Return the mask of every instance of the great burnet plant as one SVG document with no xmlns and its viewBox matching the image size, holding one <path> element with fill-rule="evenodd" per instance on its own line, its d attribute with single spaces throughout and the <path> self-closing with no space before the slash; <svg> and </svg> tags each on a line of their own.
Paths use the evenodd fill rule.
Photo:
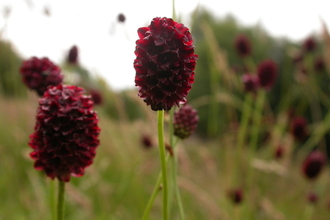
<svg viewBox="0 0 330 220">
<path fill-rule="evenodd" d="M 100 132 L 98 125 L 98 118 L 97 114 L 93 109 L 94 104 L 90 96 L 84 95 L 84 90 L 80 87 L 61 84 L 57 86 L 50 86 L 39 101 L 39 105 L 37 111 L 35 128 L 33 133 L 30 137 L 29 146 L 34 150 L 29 154 L 34 161 L 34 169 L 44 171 L 48 177 L 59 180 L 57 219 L 60 220 L 63 216 L 63 206 L 65 183 L 70 181 L 71 176 L 79 177 L 83 175 L 86 167 L 92 164 L 96 153 L 96 149 L 99 145 L 99 141 L 98 137 Z"/>
<path fill-rule="evenodd" d="M 136 41 L 134 67 L 136 72 L 135 79 L 135 83 L 138 88 L 138 94 L 143 100 L 152 110 L 157 111 L 158 123 L 158 137 L 160 157 L 162 168 L 162 177 L 163 183 L 162 187 L 163 195 L 163 219 L 168 219 L 168 192 L 166 160 L 163 125 L 164 123 L 164 111 L 169 111 L 174 106 L 178 106 L 186 102 L 186 98 L 194 83 L 195 67 L 198 56 L 194 52 L 194 48 L 192 36 L 188 28 L 182 24 L 177 22 L 170 18 L 162 17 L 156 17 L 151 22 L 149 26 L 140 28 L 138 30 L 139 39 Z M 149 213 L 150 203 L 149 203 L 143 219 L 146 219 Z"/>
</svg>

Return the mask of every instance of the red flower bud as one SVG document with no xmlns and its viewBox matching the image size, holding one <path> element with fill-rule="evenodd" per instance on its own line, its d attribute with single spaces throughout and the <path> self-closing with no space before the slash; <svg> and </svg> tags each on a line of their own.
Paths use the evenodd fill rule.
<svg viewBox="0 0 330 220">
<path fill-rule="evenodd" d="M 197 112 L 197 111 L 187 104 L 183 105 L 179 110 L 174 113 L 174 135 L 178 136 L 179 138 L 184 139 L 188 137 L 194 133 L 197 127 L 197 126 L 199 119 Z"/>
</svg>

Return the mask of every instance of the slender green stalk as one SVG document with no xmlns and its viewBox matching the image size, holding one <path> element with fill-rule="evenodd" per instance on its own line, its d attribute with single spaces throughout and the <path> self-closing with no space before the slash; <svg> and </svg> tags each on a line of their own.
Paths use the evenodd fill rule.
<svg viewBox="0 0 330 220">
<path fill-rule="evenodd" d="M 157 116 L 158 134 L 159 150 L 160 156 L 162 175 L 162 179 L 163 187 L 162 185 L 163 199 L 163 220 L 168 220 L 168 185 L 167 176 L 166 157 L 165 153 L 164 134 L 164 110 L 160 110 L 162 111 L 157 111 Z"/>
<path fill-rule="evenodd" d="M 161 190 L 160 185 L 162 178 L 162 174 L 161 172 L 158 176 L 157 181 L 155 185 L 152 193 L 145 210 L 143 215 L 142 220 L 147 220 L 149 216 L 152 206 L 157 195 L 160 190 Z"/>
<path fill-rule="evenodd" d="M 175 0 L 172 0 L 172 18 L 175 22 L 176 20 L 176 15 L 175 4 Z"/>
<path fill-rule="evenodd" d="M 55 193 L 55 181 L 51 180 L 50 179 L 49 188 L 49 203 L 52 215 L 52 220 L 56 220 L 56 210 Z"/>
<path fill-rule="evenodd" d="M 170 110 L 169 115 L 170 113 L 169 128 L 169 138 L 170 146 L 171 146 L 174 153 L 174 154 L 171 158 L 171 166 L 172 170 L 171 175 L 172 182 L 174 189 L 175 198 L 176 198 L 178 203 L 180 215 L 181 220 L 185 219 L 184 218 L 184 212 L 183 205 L 179 188 L 177 182 L 177 172 L 178 174 L 177 168 L 178 154 L 175 152 L 177 152 L 176 147 L 176 143 L 174 143 L 174 131 L 173 127 L 174 113 L 175 108 L 174 107 Z"/>
<path fill-rule="evenodd" d="M 249 120 L 251 116 L 251 106 L 253 98 L 253 94 L 249 93 L 247 93 L 244 98 L 244 101 L 242 109 L 241 114 L 240 124 L 238 134 L 238 139 L 236 149 L 234 168 L 234 171 L 236 174 L 233 180 L 237 182 L 240 175 L 240 156 L 243 150 L 243 147 L 246 140 L 247 128 L 248 128 Z"/>
<path fill-rule="evenodd" d="M 312 150 L 321 140 L 328 131 L 329 131 L 330 127 L 330 110 L 324 118 L 322 122 L 316 126 L 311 135 L 311 136 L 300 149 L 303 150 Z"/>
<path fill-rule="evenodd" d="M 175 197 L 176 197 L 178 203 L 180 215 L 180 219 L 183 220 L 185 219 L 185 215 L 183 205 L 179 188 L 177 182 L 177 156 L 176 152 L 172 158 L 171 156 L 172 174 L 172 181 L 173 181 Z"/>
<path fill-rule="evenodd" d="M 210 77 L 210 85 L 211 89 L 210 100 L 209 108 L 208 113 L 209 111 L 208 120 L 208 133 L 210 137 L 215 137 L 218 130 L 218 125 L 217 121 L 218 117 L 218 104 L 216 99 L 216 95 L 218 90 L 219 81 L 219 77 L 217 72 L 215 68 L 211 66 Z"/>
<path fill-rule="evenodd" d="M 145 209 L 142 219 L 143 220 L 147 220 L 149 216 L 151 209 L 151 208 L 158 193 L 161 189 L 162 173 L 161 171 L 159 174 L 155 185 L 153 191 Z M 168 155 L 166 159 L 166 163 L 168 162 L 170 155 Z"/>
<path fill-rule="evenodd" d="M 58 189 L 58 195 L 57 212 L 57 220 L 63 220 L 64 214 L 64 200 L 65 186 L 65 182 L 59 180 Z"/>
<path fill-rule="evenodd" d="M 263 112 L 262 112 L 265 100 L 266 94 L 266 92 L 262 89 L 258 91 L 256 104 L 255 109 L 253 116 L 253 123 L 251 140 L 250 145 L 250 149 L 253 154 L 256 151 L 258 140 L 260 129 L 261 121 Z"/>
<path fill-rule="evenodd" d="M 252 97 L 253 97 L 251 93 L 247 93 L 245 96 L 244 104 L 243 105 L 242 114 L 240 122 L 240 125 L 238 133 L 238 137 L 237 150 L 241 151 L 245 140 L 246 140 L 246 133 L 251 113 L 251 109 Z"/>
</svg>

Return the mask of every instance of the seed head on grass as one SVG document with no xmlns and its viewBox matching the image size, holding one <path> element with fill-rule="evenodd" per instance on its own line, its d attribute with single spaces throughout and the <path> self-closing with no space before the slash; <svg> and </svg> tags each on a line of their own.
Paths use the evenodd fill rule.
<svg viewBox="0 0 330 220">
<path fill-rule="evenodd" d="M 312 152 L 311 152 L 305 159 L 302 165 L 302 171 L 306 178 L 310 179 L 314 179 L 317 178 L 323 169 L 326 163 L 326 158 L 325 154 L 322 151 L 316 150 Z"/>
<path fill-rule="evenodd" d="M 30 155 L 35 162 L 34 165 L 35 169 L 44 171 L 49 178 L 57 178 L 62 181 L 68 182 L 71 176 L 82 176 L 86 167 L 92 164 L 99 141 L 98 137 L 100 130 L 98 126 L 98 117 L 96 113 L 93 109 L 93 103 L 89 96 L 83 95 L 84 91 L 82 88 L 76 86 L 62 85 L 50 87 L 39 101 L 36 118 L 35 131 L 30 137 L 29 146 L 34 150 Z"/>
<path fill-rule="evenodd" d="M 139 96 L 143 99 L 146 104 L 151 106 L 151 109 L 155 111 L 162 110 L 169 111 L 174 105 L 179 106 L 180 103 L 186 103 L 186 97 L 194 82 L 194 70 L 198 56 L 194 52 L 194 48 L 192 36 L 187 27 L 169 18 L 163 17 L 164 18 L 156 17 L 152 21 L 148 27 L 143 27 L 138 29 L 139 38 L 136 42 L 134 66 L 136 72 L 135 83 L 139 90 Z"/>
<path fill-rule="evenodd" d="M 185 104 L 178 110 L 174 113 L 174 120 L 173 124 L 174 130 L 174 135 L 182 139 L 188 138 L 190 136 L 194 133 L 197 127 L 199 119 L 197 111 L 190 106 L 189 104 Z"/>
<path fill-rule="evenodd" d="M 63 79 L 63 75 L 61 73 L 61 69 L 46 57 L 40 59 L 36 57 L 32 57 L 32 58 L 25 60 L 22 64 L 20 68 L 20 72 L 22 76 L 23 83 L 30 89 L 36 91 L 39 96 L 42 96 L 47 89 L 48 86 L 56 86 L 62 83 Z"/>
</svg>

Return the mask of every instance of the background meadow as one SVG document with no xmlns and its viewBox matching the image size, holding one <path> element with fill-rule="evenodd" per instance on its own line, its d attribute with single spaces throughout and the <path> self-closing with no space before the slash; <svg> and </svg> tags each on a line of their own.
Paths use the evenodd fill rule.
<svg viewBox="0 0 330 220">
<path fill-rule="evenodd" d="M 330 179 L 328 162 L 316 180 L 307 179 L 302 172 L 303 161 L 312 150 L 319 149 L 329 157 L 330 101 L 330 35 L 326 28 L 309 35 L 302 42 L 270 36 L 261 26 L 243 26 L 232 16 L 217 18 L 206 9 L 198 8 L 191 15 L 190 29 L 196 46 L 195 53 L 199 55 L 193 88 L 189 94 L 188 101 L 198 112 L 200 120 L 195 135 L 178 142 L 178 182 L 182 197 L 187 219 L 192 220 L 210 219 L 239 220 L 247 219 L 260 220 L 304 219 L 323 220 L 330 219 Z M 83 86 L 88 94 L 98 93 L 102 100 L 95 108 L 99 115 L 101 131 L 100 142 L 94 162 L 81 178 L 72 178 L 66 189 L 65 219 L 78 220 L 133 220 L 141 218 L 160 171 L 157 144 L 156 114 L 138 97 L 136 88 L 114 90 L 101 75 L 85 67 L 83 63 L 73 64 L 67 63 L 65 55 L 60 65 L 65 76 L 65 83 Z M 50 181 L 43 173 L 33 169 L 33 161 L 28 157 L 31 150 L 27 144 L 33 131 L 38 98 L 36 94 L 25 87 L 18 70 L 25 57 L 21 56 L 14 44 L 0 36 L 0 196 L 0 220 L 50 219 Z M 258 95 L 252 96 L 252 102 L 247 104 L 247 96 L 241 78 L 245 72 L 255 72 L 257 64 L 268 58 L 278 63 L 278 75 L 273 88 L 267 94 L 260 113 L 255 105 Z M 257 111 L 259 118 L 256 149 L 249 147 L 255 123 L 252 118 L 248 123 L 246 139 L 242 147 L 238 147 L 238 135 L 244 110 L 249 108 L 253 115 Z M 252 52 L 248 59 L 242 59 L 235 49 L 234 41 L 237 34 L 245 34 L 251 41 Z M 292 131 L 292 123 L 295 116 L 303 117 L 307 121 L 305 137 L 300 141 Z M 153 206 L 150 219 L 161 219 L 161 195 L 160 192 Z M 305 40 L 312 38 L 317 46 L 312 52 L 298 59 L 303 51 Z M 171 204 L 171 219 L 179 219 L 178 206 L 174 200 Z M 237 188 L 243 193 L 242 201 L 238 202 L 230 195 Z M 147 137 L 151 142 L 151 146 L 146 146 L 143 140 Z M 315 65 L 320 58 L 324 62 L 320 67 Z M 315 201 L 310 197 L 311 193 L 319 198 Z M 275 154 L 280 146 L 283 154 Z M 170 123 L 166 114 L 165 127 Z"/>
</svg>

